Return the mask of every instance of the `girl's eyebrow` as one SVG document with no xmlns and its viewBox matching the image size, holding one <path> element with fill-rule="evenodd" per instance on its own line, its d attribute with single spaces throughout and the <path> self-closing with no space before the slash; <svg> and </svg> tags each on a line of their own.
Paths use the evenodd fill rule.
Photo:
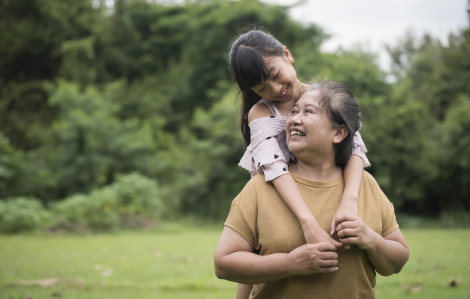
<svg viewBox="0 0 470 299">
<path fill-rule="evenodd" d="M 268 74 L 268 76 L 271 76 L 271 72 L 272 73 L 277 69 L 274 67 L 272 67 L 267 70 Z M 258 90 L 258 92 L 262 91 L 264 89 L 264 85 L 258 88 L 257 89 L 255 85 L 253 88 Z M 260 85 L 262 85 L 261 83 Z"/>
</svg>

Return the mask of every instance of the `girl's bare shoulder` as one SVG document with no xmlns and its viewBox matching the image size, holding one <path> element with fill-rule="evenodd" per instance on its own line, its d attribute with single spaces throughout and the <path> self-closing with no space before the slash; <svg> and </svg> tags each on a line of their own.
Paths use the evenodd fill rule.
<svg viewBox="0 0 470 299">
<path fill-rule="evenodd" d="M 258 118 L 265 117 L 273 116 L 273 114 L 269 107 L 264 103 L 262 102 L 258 102 L 251 108 L 248 114 L 248 120 L 249 122 L 253 120 Z"/>
</svg>

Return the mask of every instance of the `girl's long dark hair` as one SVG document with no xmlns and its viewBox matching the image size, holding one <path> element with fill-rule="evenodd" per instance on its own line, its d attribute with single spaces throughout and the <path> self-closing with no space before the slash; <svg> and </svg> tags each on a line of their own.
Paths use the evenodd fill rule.
<svg viewBox="0 0 470 299">
<path fill-rule="evenodd" d="M 250 109 L 262 98 L 250 89 L 260 84 L 270 76 L 264 59 L 268 57 L 284 55 L 283 46 L 278 40 L 271 35 L 259 29 L 255 29 L 247 32 L 241 35 L 232 43 L 228 58 L 228 65 L 234 80 L 236 81 L 242 94 L 242 102 L 240 126 L 246 147 L 250 142 L 250 129 L 248 125 L 248 114 Z"/>
</svg>

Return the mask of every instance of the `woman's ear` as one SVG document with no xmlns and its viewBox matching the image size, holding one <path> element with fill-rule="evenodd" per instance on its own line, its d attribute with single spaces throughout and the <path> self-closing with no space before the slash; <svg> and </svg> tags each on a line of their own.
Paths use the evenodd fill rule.
<svg viewBox="0 0 470 299">
<path fill-rule="evenodd" d="M 292 55 L 286 46 L 283 46 L 284 55 L 291 64 L 294 62 L 294 59 Z"/>
<path fill-rule="evenodd" d="M 347 127 L 343 124 L 335 128 L 335 134 L 333 138 L 333 142 L 334 144 L 338 144 L 342 142 L 347 136 L 348 135 L 348 131 Z"/>
</svg>

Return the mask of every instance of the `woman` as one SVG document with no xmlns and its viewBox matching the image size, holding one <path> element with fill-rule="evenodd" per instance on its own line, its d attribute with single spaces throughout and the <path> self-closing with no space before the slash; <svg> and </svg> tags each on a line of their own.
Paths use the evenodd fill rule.
<svg viewBox="0 0 470 299">
<path fill-rule="evenodd" d="M 217 247 L 214 258 L 216 275 L 221 278 L 244 284 L 254 284 L 250 298 L 337 298 L 346 296 L 350 298 L 374 298 L 375 271 L 382 275 L 389 275 L 399 272 L 409 257 L 408 247 L 395 219 L 393 207 L 370 174 L 364 171 L 358 201 L 358 216 L 343 216 L 336 228 L 336 237 L 342 246 L 336 246 L 328 242 L 306 244 L 299 222 L 271 184 L 265 182 L 261 173 L 250 180 L 240 194 L 235 198 Z M 360 125 L 360 113 L 356 102 L 350 91 L 341 84 L 324 81 L 309 87 L 291 109 L 286 124 L 286 140 L 290 151 L 296 155 L 297 163 L 289 166 L 289 171 L 293 176 L 308 207 L 324 230 L 328 231 L 331 220 L 340 202 L 344 188 L 343 169 L 351 156 L 353 137 Z M 350 245 L 348 250 L 343 248 Z"/>
</svg>

